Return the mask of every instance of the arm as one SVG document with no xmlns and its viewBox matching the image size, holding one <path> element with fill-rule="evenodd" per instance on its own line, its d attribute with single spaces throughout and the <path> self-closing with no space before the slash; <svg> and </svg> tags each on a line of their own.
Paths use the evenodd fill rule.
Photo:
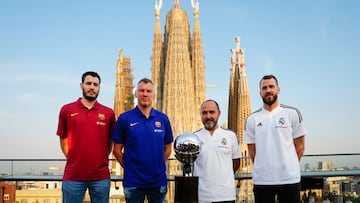
<svg viewBox="0 0 360 203">
<path fill-rule="evenodd" d="M 112 151 L 113 143 L 111 139 L 111 137 L 108 141 L 108 152 L 109 156 L 111 152 Z"/>
<path fill-rule="evenodd" d="M 240 165 L 240 158 L 236 159 L 233 159 L 233 169 L 234 173 L 237 171 Z"/>
<path fill-rule="evenodd" d="M 113 154 L 122 167 L 123 167 L 123 154 L 122 150 L 124 146 L 123 144 L 118 143 L 114 143 L 113 152 Z"/>
<path fill-rule="evenodd" d="M 60 137 L 60 143 L 61 149 L 66 158 L 68 157 L 69 146 L 68 145 L 68 138 L 66 137 Z"/>
<path fill-rule="evenodd" d="M 172 149 L 171 143 L 167 144 L 165 144 L 164 149 L 164 159 L 167 160 L 168 160 L 169 157 L 171 153 Z"/>
<path fill-rule="evenodd" d="M 254 163 L 254 159 L 256 154 L 256 149 L 255 144 L 248 144 L 247 147 L 248 145 L 248 149 L 249 155 L 253 163 Z"/>
<path fill-rule="evenodd" d="M 108 137 L 108 152 L 109 156 L 112 151 L 113 145 L 113 143 L 112 136 L 115 129 L 116 120 L 115 118 L 115 114 L 116 113 L 112 112 L 110 120 L 110 127 Z"/>
<path fill-rule="evenodd" d="M 296 151 L 298 158 L 299 162 L 300 161 L 303 155 L 305 147 L 305 137 L 304 135 L 300 137 L 294 139 L 294 143 Z"/>
</svg>

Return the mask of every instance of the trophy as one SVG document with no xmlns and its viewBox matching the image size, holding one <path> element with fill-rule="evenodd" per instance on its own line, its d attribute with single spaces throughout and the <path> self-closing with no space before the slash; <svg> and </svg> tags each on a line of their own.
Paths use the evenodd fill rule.
<svg viewBox="0 0 360 203">
<path fill-rule="evenodd" d="M 181 134 L 175 139 L 174 146 L 175 156 L 177 160 L 181 162 L 183 165 L 183 175 L 186 176 L 193 176 L 193 167 L 194 163 L 200 152 L 201 148 L 201 143 L 197 136 L 195 134 L 191 133 L 183 133 L 185 134 Z"/>
<path fill-rule="evenodd" d="M 174 142 L 174 147 L 175 155 L 176 159 L 182 163 L 183 176 L 175 176 L 175 203 L 193 203 L 198 202 L 198 177 L 193 176 L 194 163 L 200 152 L 201 148 L 201 142 L 195 134 L 191 133 L 183 133 L 176 138 Z"/>
</svg>

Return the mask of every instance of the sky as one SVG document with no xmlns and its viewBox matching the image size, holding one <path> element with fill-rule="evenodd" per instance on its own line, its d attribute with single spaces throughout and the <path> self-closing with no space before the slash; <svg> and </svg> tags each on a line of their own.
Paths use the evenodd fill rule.
<svg viewBox="0 0 360 203">
<path fill-rule="evenodd" d="M 231 49 L 236 47 L 235 37 L 239 36 L 241 40 L 240 46 L 245 50 L 245 63 L 253 111 L 261 107 L 262 101 L 259 95 L 258 82 L 264 74 L 273 74 L 277 76 L 281 90 L 279 97 L 279 102 L 296 107 L 301 111 L 307 131 L 305 148 L 305 154 L 359 153 L 360 134 L 356 126 L 360 124 L 359 94 L 360 59 L 359 55 L 360 39 L 360 0 L 311 0 L 293 1 L 281 0 L 267 1 L 235 0 L 211 1 L 199 0 L 199 17 L 205 57 L 206 94 L 208 99 L 218 100 L 222 113 L 218 123 L 226 122 L 227 116 L 228 93 L 230 70 Z M 124 55 L 130 57 L 135 82 L 144 77 L 151 78 L 151 57 L 154 27 L 155 23 L 154 10 L 155 0 L 108 0 L 104 1 L 86 0 L 73 1 L 69 0 L 1 0 L 0 5 L 0 68 L 1 72 L 0 127 L 0 159 L 20 159 L 65 158 L 60 150 L 59 139 L 56 135 L 58 116 L 61 106 L 81 97 L 80 83 L 82 73 L 89 70 L 98 72 L 102 76 L 101 91 L 98 99 L 102 104 L 112 107 L 114 102 L 116 64 L 120 48 L 124 50 Z M 173 6 L 173 0 L 164 0 L 161 12 L 161 28 L 163 33 L 167 13 Z M 182 0 L 181 5 L 188 15 L 191 31 L 193 28 L 193 11 L 190 0 Z"/>
</svg>

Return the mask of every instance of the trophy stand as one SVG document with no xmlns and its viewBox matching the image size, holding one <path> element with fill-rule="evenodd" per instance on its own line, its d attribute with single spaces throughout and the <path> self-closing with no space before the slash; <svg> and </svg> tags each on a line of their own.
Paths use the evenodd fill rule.
<svg viewBox="0 0 360 203">
<path fill-rule="evenodd" d="M 193 166 L 192 164 L 184 164 L 183 167 L 183 176 L 175 176 L 175 203 L 197 203 L 198 201 L 198 178 L 199 177 L 190 175 L 189 173 L 191 173 Z"/>
<path fill-rule="evenodd" d="M 200 142 L 195 134 L 190 133 L 186 133 L 178 136 L 174 143 L 174 147 L 175 155 L 176 159 L 182 163 L 183 176 L 175 176 L 175 198 L 174 203 L 198 203 L 198 181 L 199 177 L 193 176 L 193 172 L 194 162 L 200 152 L 200 146 L 201 148 Z"/>
</svg>

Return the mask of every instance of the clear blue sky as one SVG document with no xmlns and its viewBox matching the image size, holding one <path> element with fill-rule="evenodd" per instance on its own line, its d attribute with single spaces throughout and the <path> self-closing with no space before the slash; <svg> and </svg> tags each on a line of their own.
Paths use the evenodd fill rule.
<svg viewBox="0 0 360 203">
<path fill-rule="evenodd" d="M 235 36 L 241 36 L 241 47 L 245 49 L 246 56 L 245 60 L 253 110 L 261 106 L 258 85 L 259 79 L 265 74 L 274 74 L 278 76 L 281 93 L 279 97 L 281 103 L 294 106 L 301 110 L 308 132 L 306 139 L 306 154 L 359 152 L 360 135 L 357 127 L 360 123 L 359 94 L 360 59 L 359 55 L 360 39 L 360 0 L 311 0 L 295 1 L 277 0 L 273 1 L 263 0 L 258 1 L 240 0 L 212 1 L 199 0 L 200 5 L 199 16 L 205 56 L 206 74 L 206 83 L 217 87 L 207 89 L 207 97 L 219 101 L 222 110 L 221 123 L 226 121 L 231 48 L 235 48 Z M 133 69 L 134 82 L 143 77 L 150 77 L 152 44 L 155 20 L 154 13 L 154 0 L 109 0 L 105 1 L 83 0 L 72 1 L 68 0 L 2 0 L 0 4 L 0 68 L 1 72 L 0 127 L 0 158 L 63 158 L 56 133 L 58 113 L 61 106 L 76 99 L 82 95 L 79 86 L 81 74 L 88 70 L 95 70 L 103 77 L 99 101 L 108 106 L 113 106 L 116 65 L 119 49 L 123 47 L 125 56 L 130 56 Z M 161 11 L 162 33 L 166 15 L 173 5 L 173 0 L 164 0 Z M 182 8 L 188 12 L 191 31 L 193 28 L 193 11 L 190 0 L 181 0 Z"/>
</svg>

